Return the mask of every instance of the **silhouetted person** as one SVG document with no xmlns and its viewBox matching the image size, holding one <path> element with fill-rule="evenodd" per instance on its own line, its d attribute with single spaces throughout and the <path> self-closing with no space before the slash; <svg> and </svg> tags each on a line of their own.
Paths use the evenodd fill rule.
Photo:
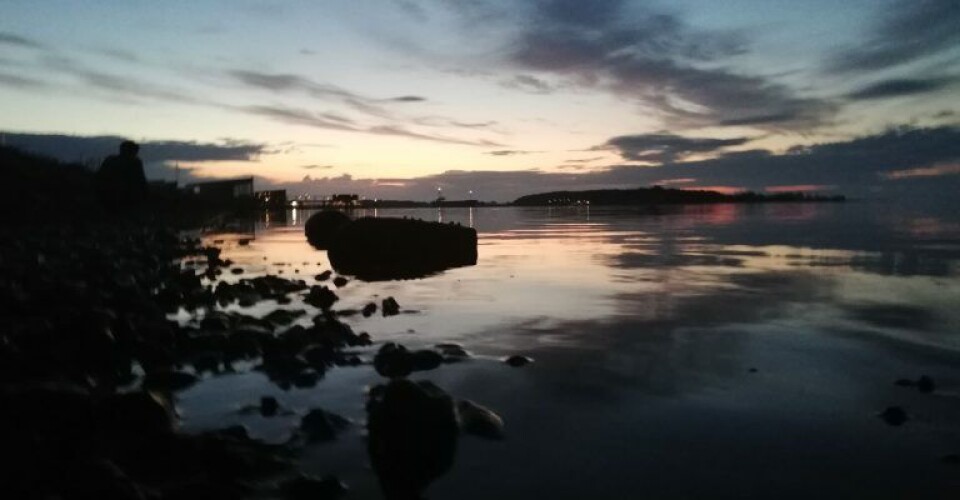
<svg viewBox="0 0 960 500">
<path fill-rule="evenodd" d="M 121 143 L 119 147 L 119 153 L 108 157 L 104 160 L 97 174 L 97 181 L 98 193 L 103 204 L 110 209 L 135 208 L 144 201 L 147 194 L 147 185 L 142 162 L 138 156 L 139 147 L 135 142 L 127 140 Z"/>
</svg>

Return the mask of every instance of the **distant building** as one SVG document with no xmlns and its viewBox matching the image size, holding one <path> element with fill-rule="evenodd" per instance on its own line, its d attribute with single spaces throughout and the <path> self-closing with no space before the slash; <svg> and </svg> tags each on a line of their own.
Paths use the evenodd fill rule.
<svg viewBox="0 0 960 500">
<path fill-rule="evenodd" d="M 248 203 L 253 200 L 253 176 L 243 178 L 231 179 L 189 184 L 184 187 L 185 193 L 204 204 L 215 205 L 232 205 Z"/>
<path fill-rule="evenodd" d="M 353 207 L 359 205 L 359 195 L 355 194 L 334 194 L 330 199 L 330 205 L 337 207 Z"/>
<path fill-rule="evenodd" d="M 287 197 L 286 190 L 270 190 L 266 191 L 258 191 L 254 193 L 259 208 L 270 210 L 281 210 L 286 208 L 287 204 Z"/>
</svg>

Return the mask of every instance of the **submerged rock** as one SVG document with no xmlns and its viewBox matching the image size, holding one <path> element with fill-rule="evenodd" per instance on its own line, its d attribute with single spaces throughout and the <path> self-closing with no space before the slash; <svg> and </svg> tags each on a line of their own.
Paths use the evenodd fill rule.
<svg viewBox="0 0 960 500">
<path fill-rule="evenodd" d="M 374 314 L 375 314 L 377 310 L 377 306 L 375 302 L 370 302 L 362 308 L 361 312 L 364 317 L 369 317 Z"/>
<path fill-rule="evenodd" d="M 338 276 L 333 280 L 333 284 L 339 288 L 341 288 L 345 286 L 345 285 L 349 283 L 348 279 L 342 276 Z"/>
</svg>

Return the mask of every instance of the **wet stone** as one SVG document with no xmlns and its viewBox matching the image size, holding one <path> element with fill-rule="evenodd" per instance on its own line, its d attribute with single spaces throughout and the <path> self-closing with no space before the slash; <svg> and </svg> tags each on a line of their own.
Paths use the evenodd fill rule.
<svg viewBox="0 0 960 500">
<path fill-rule="evenodd" d="M 503 361 L 508 365 L 512 367 L 520 367 L 524 366 L 533 362 L 533 359 L 529 357 L 518 355 L 511 355 Z"/>
<path fill-rule="evenodd" d="M 332 275 L 332 271 L 328 270 L 322 272 L 315 276 L 315 280 L 318 281 L 324 281 L 328 280 L 331 276 Z"/>
<path fill-rule="evenodd" d="M 370 302 L 362 308 L 361 312 L 364 317 L 369 317 L 376 313 L 377 309 L 376 303 Z"/>
<path fill-rule="evenodd" d="M 383 299 L 381 304 L 382 314 L 385 317 L 397 315 L 400 311 L 400 307 L 397 301 L 392 297 L 388 297 Z"/>
<path fill-rule="evenodd" d="M 891 426 L 899 426 L 903 424 L 908 420 L 908 416 L 906 412 L 902 407 L 896 406 L 890 406 L 878 415 L 884 422 Z"/>
<path fill-rule="evenodd" d="M 265 417 L 272 417 L 276 415 L 279 408 L 279 404 L 276 398 L 271 396 L 263 396 L 260 400 L 259 410 L 261 415 Z"/>
<path fill-rule="evenodd" d="M 334 278 L 333 283 L 336 287 L 341 288 L 345 286 L 345 285 L 349 283 L 348 279 L 342 276 L 336 276 L 338 277 Z"/>
</svg>

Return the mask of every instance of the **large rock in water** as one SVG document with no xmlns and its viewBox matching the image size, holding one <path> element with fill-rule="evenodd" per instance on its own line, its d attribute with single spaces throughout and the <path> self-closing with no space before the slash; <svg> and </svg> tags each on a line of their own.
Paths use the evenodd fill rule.
<svg viewBox="0 0 960 500">
<path fill-rule="evenodd" d="M 309 244 L 319 249 L 328 249 L 330 244 L 334 239 L 338 232 L 349 224 L 351 220 L 349 216 L 341 212 L 330 210 L 326 210 L 313 214 L 306 222 L 304 228 Z"/>
<path fill-rule="evenodd" d="M 408 219 L 386 218 L 360 218 L 341 228 L 330 243 L 328 257 L 337 273 L 356 276 L 367 281 L 378 280 L 418 278 L 450 268 L 477 264 L 477 234 L 474 229 L 457 225 Z"/>
</svg>

